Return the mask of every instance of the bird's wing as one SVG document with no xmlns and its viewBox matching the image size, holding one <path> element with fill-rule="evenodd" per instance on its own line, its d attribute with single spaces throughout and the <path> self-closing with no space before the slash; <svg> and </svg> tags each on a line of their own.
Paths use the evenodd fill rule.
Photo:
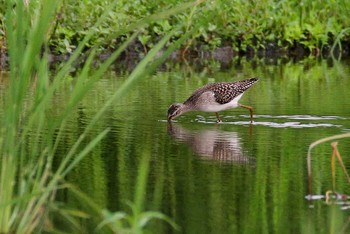
<svg viewBox="0 0 350 234">
<path fill-rule="evenodd" d="M 246 90 L 239 88 L 240 87 L 234 84 L 236 83 L 219 83 L 219 84 L 213 87 L 212 88 L 212 92 L 214 93 L 214 97 L 217 103 L 218 102 L 220 104 L 224 104 L 228 103 L 241 94 Z"/>
<path fill-rule="evenodd" d="M 217 102 L 220 104 L 225 104 L 231 101 L 236 97 L 243 93 L 255 83 L 259 79 L 255 78 L 251 78 L 246 80 L 234 82 L 224 82 L 207 84 L 207 85 L 200 88 L 193 93 L 185 102 L 185 104 L 188 103 L 196 103 L 196 102 L 203 93 L 208 92 L 208 91 L 213 92 L 216 103 Z"/>
<path fill-rule="evenodd" d="M 235 82 L 221 83 L 217 83 L 212 86 L 211 89 L 214 93 L 215 100 L 219 103 L 221 104 L 225 104 L 231 101 L 238 96 L 242 94 L 255 83 L 258 81 L 258 78 L 253 78 L 249 79 Z"/>
</svg>

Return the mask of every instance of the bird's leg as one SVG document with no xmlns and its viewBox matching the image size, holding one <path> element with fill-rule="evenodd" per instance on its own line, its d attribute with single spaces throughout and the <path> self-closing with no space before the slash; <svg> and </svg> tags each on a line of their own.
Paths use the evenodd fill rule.
<svg viewBox="0 0 350 234">
<path fill-rule="evenodd" d="M 216 117 L 217 119 L 217 123 L 218 123 L 222 122 L 218 113 L 219 112 L 215 112 Z"/>
<path fill-rule="evenodd" d="M 249 106 L 244 106 L 246 105 L 239 104 L 239 106 L 244 108 L 249 109 L 250 113 L 250 118 L 252 124 L 253 121 L 253 107 Z"/>
</svg>

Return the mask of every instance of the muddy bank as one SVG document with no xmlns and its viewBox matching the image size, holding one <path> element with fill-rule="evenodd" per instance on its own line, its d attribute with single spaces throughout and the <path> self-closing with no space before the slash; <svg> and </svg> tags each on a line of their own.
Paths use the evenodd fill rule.
<svg viewBox="0 0 350 234">
<path fill-rule="evenodd" d="M 344 59 L 350 57 L 350 41 L 343 41 L 341 44 L 334 47 L 333 52 L 331 46 L 325 46 L 321 49 L 317 48 L 310 50 L 301 44 L 296 42 L 292 45 L 281 47 L 276 44 L 278 43 L 271 42 L 265 43 L 264 47 L 257 48 L 257 49 L 252 46 L 247 46 L 246 50 L 240 49 L 235 49 L 230 46 L 225 46 L 209 51 L 200 48 L 182 49 L 176 50 L 169 56 L 168 60 L 177 61 L 207 60 L 214 60 L 219 62 L 224 66 L 228 66 L 234 58 L 245 58 L 249 60 L 260 59 L 266 59 L 266 61 L 276 61 L 280 59 L 287 60 L 301 60 L 310 56 L 313 56 L 321 58 L 340 58 Z M 136 42 L 130 45 L 115 62 L 121 65 L 127 70 L 132 70 L 148 51 L 140 43 Z M 54 67 L 56 65 L 69 59 L 70 55 L 71 54 L 59 55 L 49 54 L 49 63 Z M 9 68 L 8 59 L 8 55 L 6 51 L 2 50 L 0 52 L 0 70 L 6 70 Z M 106 60 L 114 51 L 105 51 L 98 56 L 97 60 L 102 61 Z M 76 62 L 76 66 L 78 67 L 83 64 L 87 57 L 88 49 L 83 56 Z M 162 51 L 156 56 L 160 57 L 164 51 Z"/>
</svg>

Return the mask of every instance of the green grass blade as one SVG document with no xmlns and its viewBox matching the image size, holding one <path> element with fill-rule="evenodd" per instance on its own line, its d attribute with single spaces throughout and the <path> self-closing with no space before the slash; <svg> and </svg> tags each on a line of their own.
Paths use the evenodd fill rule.
<svg viewBox="0 0 350 234">
<path fill-rule="evenodd" d="M 324 138 L 318 140 L 310 144 L 307 155 L 307 166 L 308 170 L 309 186 L 309 192 L 311 195 L 312 191 L 311 183 L 312 177 L 312 169 L 311 164 L 312 154 L 311 156 L 312 149 L 321 144 L 327 142 L 331 141 L 345 138 L 350 137 L 350 133 L 343 133 L 345 134 L 340 134 Z"/>
<path fill-rule="evenodd" d="M 61 177 L 65 177 L 76 165 L 78 163 L 99 143 L 102 139 L 106 136 L 110 129 L 105 129 L 105 130 L 96 136 L 83 150 L 79 152 L 79 153 L 73 160 L 65 169 L 60 175 Z M 65 166 L 65 164 L 63 163 L 61 164 Z M 69 159 L 68 156 L 67 159 Z"/>
</svg>

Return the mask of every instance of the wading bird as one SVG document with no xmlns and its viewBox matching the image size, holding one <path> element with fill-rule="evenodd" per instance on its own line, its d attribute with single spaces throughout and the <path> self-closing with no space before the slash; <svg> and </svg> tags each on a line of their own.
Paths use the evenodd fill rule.
<svg viewBox="0 0 350 234">
<path fill-rule="evenodd" d="M 168 110 L 168 114 L 167 118 L 169 122 L 170 121 L 175 118 L 187 112 L 192 111 L 215 112 L 217 120 L 217 124 L 221 122 L 218 112 L 221 111 L 238 107 L 249 109 L 250 113 L 251 123 L 253 119 L 253 108 L 250 106 L 246 106 L 239 103 L 238 102 L 246 90 L 250 88 L 252 85 L 258 81 L 258 78 L 251 78 L 245 80 L 234 82 L 224 82 L 214 83 L 208 84 L 202 87 L 197 90 L 183 103 L 176 103 L 171 105 Z"/>
</svg>

